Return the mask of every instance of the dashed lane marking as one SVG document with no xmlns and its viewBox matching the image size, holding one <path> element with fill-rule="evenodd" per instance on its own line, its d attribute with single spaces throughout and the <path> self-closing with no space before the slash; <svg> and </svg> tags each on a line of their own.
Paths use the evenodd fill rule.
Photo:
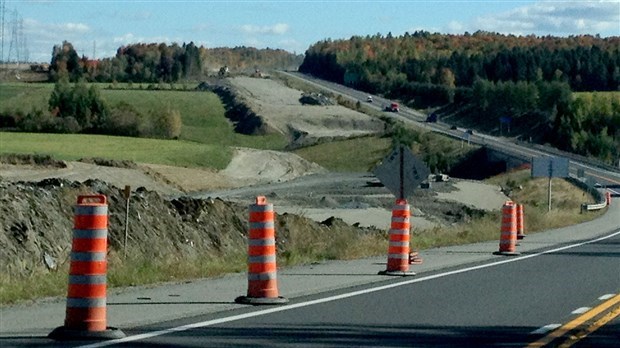
<svg viewBox="0 0 620 348">
<path fill-rule="evenodd" d="M 534 335 L 545 334 L 561 326 L 561 324 L 549 324 L 531 332 L 530 334 Z"/>
<path fill-rule="evenodd" d="M 586 312 L 592 308 L 589 307 L 581 307 L 571 312 L 571 314 L 582 314 Z"/>
</svg>

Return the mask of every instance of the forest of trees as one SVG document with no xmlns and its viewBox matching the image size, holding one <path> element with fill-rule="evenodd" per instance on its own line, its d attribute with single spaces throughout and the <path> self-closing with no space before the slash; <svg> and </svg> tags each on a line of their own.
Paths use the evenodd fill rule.
<svg viewBox="0 0 620 348">
<path fill-rule="evenodd" d="M 582 98 L 573 98 L 573 92 L 594 91 L 620 91 L 620 37 L 603 38 L 586 35 L 563 38 L 557 37 L 517 36 L 483 32 L 460 35 L 433 34 L 422 31 L 397 37 L 377 35 L 362 37 L 356 36 L 346 40 L 326 40 L 318 42 L 308 49 L 299 70 L 331 81 L 348 85 L 375 94 L 380 94 L 418 108 L 441 107 L 440 111 L 457 110 L 456 115 L 491 132 L 499 132 L 500 119 L 527 126 L 529 133 L 541 133 L 535 140 L 552 143 L 562 149 L 595 156 L 610 163 L 617 160 L 620 155 L 620 112 L 618 96 L 598 95 Z M 605 108 L 592 107 L 600 102 Z"/>
<path fill-rule="evenodd" d="M 245 47 L 208 49 L 194 44 L 136 44 L 120 47 L 115 57 L 94 61 L 78 55 L 72 45 L 66 41 L 53 48 L 49 76 L 51 81 L 72 81 L 158 83 L 200 80 L 206 76 L 216 74 L 225 66 L 232 72 L 252 73 L 256 69 L 294 69 L 375 94 L 379 94 L 417 108 L 435 108 L 440 115 L 452 117 L 493 134 L 502 132 L 504 127 L 536 141 L 550 143 L 562 149 L 596 157 L 613 164 L 620 158 L 620 93 L 599 93 L 620 91 L 620 37 L 601 38 L 597 36 L 585 35 L 566 37 L 504 35 L 480 31 L 472 34 L 448 35 L 421 31 L 396 37 L 391 35 L 355 36 L 347 40 L 323 40 L 310 46 L 303 57 L 282 50 L 260 49 Z M 578 94 L 574 92 L 600 92 L 592 94 Z M 132 110 L 117 110 L 120 115 Z"/>
<path fill-rule="evenodd" d="M 55 82 L 66 76 L 72 83 L 84 79 L 91 82 L 134 82 L 157 83 L 162 82 L 169 83 L 184 80 L 198 80 L 216 72 L 223 66 L 227 66 L 231 71 L 242 72 L 252 72 L 256 69 L 264 70 L 273 69 L 296 69 L 301 63 L 304 56 L 292 54 L 286 51 L 277 49 L 258 49 L 249 47 L 219 48 L 208 49 L 201 46 L 197 47 L 193 42 L 181 45 L 175 44 L 169 45 L 162 43 L 136 44 L 120 47 L 115 57 L 98 60 L 90 60 L 86 57 L 79 57 L 71 43 L 65 41 L 60 45 L 56 45 L 53 49 L 49 75 L 51 81 Z"/>
</svg>

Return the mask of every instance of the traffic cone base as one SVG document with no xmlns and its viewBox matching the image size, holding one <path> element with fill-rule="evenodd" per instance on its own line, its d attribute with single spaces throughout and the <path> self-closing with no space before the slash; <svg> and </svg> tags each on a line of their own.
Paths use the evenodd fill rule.
<svg viewBox="0 0 620 348">
<path fill-rule="evenodd" d="M 412 271 L 400 271 L 398 270 L 392 271 L 385 270 L 383 271 L 378 272 L 378 275 L 398 276 L 412 276 L 416 275 L 416 273 Z"/>
<path fill-rule="evenodd" d="M 235 299 L 235 303 L 243 304 L 258 305 L 276 305 L 285 304 L 290 301 L 286 298 L 281 296 L 275 297 L 258 297 L 240 296 Z"/>
<path fill-rule="evenodd" d="M 54 329 L 48 336 L 49 338 L 60 341 L 97 340 L 107 340 L 124 338 L 126 336 L 123 331 L 117 328 L 112 327 L 108 327 L 104 330 L 100 331 L 91 331 L 71 329 L 64 326 Z"/>
<path fill-rule="evenodd" d="M 496 251 L 498 252 L 493 252 L 494 255 L 513 256 L 517 256 L 521 254 L 520 252 L 500 251 Z"/>
</svg>

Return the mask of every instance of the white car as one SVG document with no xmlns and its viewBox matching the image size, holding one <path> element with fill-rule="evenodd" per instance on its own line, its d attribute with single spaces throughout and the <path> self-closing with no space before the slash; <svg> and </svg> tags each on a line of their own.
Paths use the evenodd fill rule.
<svg viewBox="0 0 620 348">
<path fill-rule="evenodd" d="M 367 97 L 366 101 L 370 103 L 374 102 L 373 101 L 373 97 L 371 96 L 367 96 Z"/>
</svg>

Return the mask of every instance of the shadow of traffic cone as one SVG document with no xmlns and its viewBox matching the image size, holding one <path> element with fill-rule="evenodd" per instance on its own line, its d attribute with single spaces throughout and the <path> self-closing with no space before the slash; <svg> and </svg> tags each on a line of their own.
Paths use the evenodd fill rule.
<svg viewBox="0 0 620 348">
<path fill-rule="evenodd" d="M 101 340 L 122 338 L 126 335 L 119 329 L 107 326 L 106 315 L 107 261 L 106 257 L 107 247 L 108 206 L 104 195 L 78 196 L 77 203 L 74 209 L 74 224 L 65 321 L 64 326 L 56 328 L 47 337 L 57 340 Z"/>
<path fill-rule="evenodd" d="M 389 240 L 388 253 L 387 270 L 377 273 L 381 275 L 394 275 L 398 276 L 415 275 L 415 273 L 409 271 L 409 261 L 410 221 L 410 207 L 406 200 L 402 199 L 398 199 L 392 210 L 391 227 L 389 233 Z"/>
<path fill-rule="evenodd" d="M 279 296 L 277 285 L 277 275 L 275 234 L 274 213 L 272 204 L 268 204 L 264 196 L 258 196 L 255 204 L 250 205 L 248 251 L 248 289 L 247 296 L 236 297 L 235 302 L 244 304 L 261 305 L 265 305 L 284 304 L 288 302 L 286 298 Z"/>
<path fill-rule="evenodd" d="M 511 201 L 506 201 L 502 208 L 501 230 L 499 246 L 499 251 L 492 253 L 496 255 L 514 256 L 519 254 L 516 250 L 517 232 L 516 209 L 516 205 Z"/>
<path fill-rule="evenodd" d="M 526 236 L 524 232 L 524 209 L 522 204 L 517 204 L 516 207 L 516 219 L 517 235 L 517 239 L 520 240 L 524 238 Z"/>
</svg>

